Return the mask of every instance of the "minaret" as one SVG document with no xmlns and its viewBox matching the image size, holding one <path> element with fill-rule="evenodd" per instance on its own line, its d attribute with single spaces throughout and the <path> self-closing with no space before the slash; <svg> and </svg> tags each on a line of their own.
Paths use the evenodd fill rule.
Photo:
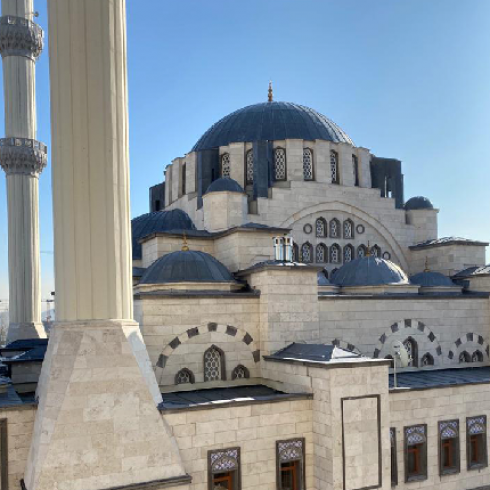
<svg viewBox="0 0 490 490">
<path fill-rule="evenodd" d="M 9 310 L 10 322 L 7 339 L 8 342 L 20 339 L 46 337 L 41 321 L 39 232 L 38 199 L 39 176 L 47 161 L 47 147 L 36 139 L 35 63 L 43 48 L 43 32 L 39 25 L 33 22 L 33 0 L 2 0 L 2 17 L 0 17 L 0 52 L 3 62 L 5 113 L 5 129 L 6 137 L 0 140 L 0 165 L 6 173 L 7 183 L 8 209 L 9 281 Z"/>
</svg>

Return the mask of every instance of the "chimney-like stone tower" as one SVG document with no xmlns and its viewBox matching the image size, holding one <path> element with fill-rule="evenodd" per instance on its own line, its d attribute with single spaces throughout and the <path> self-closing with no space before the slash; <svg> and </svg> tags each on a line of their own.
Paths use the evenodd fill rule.
<svg viewBox="0 0 490 490">
<path fill-rule="evenodd" d="M 39 200 L 38 196 L 39 176 L 47 161 L 47 147 L 36 140 L 35 64 L 43 48 L 43 30 L 31 20 L 34 15 L 32 0 L 2 0 L 2 17 L 0 17 L 0 52 L 3 62 L 6 137 L 0 140 L 0 166 L 6 171 L 8 203 L 9 285 L 9 310 L 10 322 L 7 339 L 8 342 L 20 339 L 46 337 L 41 321 L 39 225 Z"/>
<path fill-rule="evenodd" d="M 49 44 L 51 91 L 53 194 L 57 320 L 53 326 L 37 390 L 39 402 L 24 481 L 26 490 L 51 490 L 55 488 L 94 490 L 113 488 L 160 488 L 189 483 L 190 479 L 185 473 L 177 445 L 157 408 L 161 397 L 138 324 L 133 321 L 132 304 L 127 86 L 126 59 L 126 15 L 125 0 L 49 0 Z"/>
</svg>

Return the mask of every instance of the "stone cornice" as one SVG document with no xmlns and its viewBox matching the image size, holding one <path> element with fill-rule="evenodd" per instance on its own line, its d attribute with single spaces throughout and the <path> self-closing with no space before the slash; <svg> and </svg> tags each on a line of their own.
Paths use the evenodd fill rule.
<svg viewBox="0 0 490 490">
<path fill-rule="evenodd" d="M 47 163 L 47 146 L 36 140 L 25 138 L 4 138 L 0 140 L 0 165 L 7 174 L 21 174 L 37 176 L 41 173 Z"/>
<path fill-rule="evenodd" d="M 35 62 L 40 55 L 43 49 L 44 41 L 44 33 L 41 27 L 37 24 L 25 18 L 13 16 L 0 16 L 0 53 L 2 57 L 13 56 L 19 56 L 28 58 Z"/>
</svg>

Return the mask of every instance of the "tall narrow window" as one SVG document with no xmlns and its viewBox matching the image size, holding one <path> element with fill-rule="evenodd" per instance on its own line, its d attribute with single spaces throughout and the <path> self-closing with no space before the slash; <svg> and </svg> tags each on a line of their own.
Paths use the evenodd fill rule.
<svg viewBox="0 0 490 490">
<path fill-rule="evenodd" d="M 240 448 L 231 448 L 229 449 L 209 451 L 208 454 L 208 490 L 240 490 L 241 487 Z"/>
<path fill-rule="evenodd" d="M 222 380 L 226 379 L 226 375 L 224 357 L 224 352 L 220 349 L 213 345 L 204 353 L 204 381 L 211 381 Z"/>
<path fill-rule="evenodd" d="M 467 464 L 468 470 L 486 467 L 488 463 L 487 458 L 487 444 L 486 440 L 487 424 L 487 420 L 485 415 L 466 418 L 467 446 Z"/>
<path fill-rule="evenodd" d="M 364 245 L 360 245 L 357 250 L 357 256 L 358 258 L 362 258 L 366 256 L 367 254 L 367 247 Z"/>
<path fill-rule="evenodd" d="M 391 482 L 392 486 L 396 486 L 398 483 L 398 474 L 397 455 L 396 432 L 396 428 L 390 428 L 390 436 L 391 458 Z"/>
<path fill-rule="evenodd" d="M 343 251 L 344 259 L 344 263 L 347 263 L 353 260 L 354 252 L 354 248 L 350 245 L 346 245 L 344 248 L 344 253 Z"/>
<path fill-rule="evenodd" d="M 323 244 L 321 243 L 316 246 L 316 262 L 319 263 L 325 263 L 327 260 L 327 247 Z"/>
<path fill-rule="evenodd" d="M 330 237 L 332 238 L 336 238 L 340 237 L 340 222 L 336 219 L 332 219 L 330 222 Z"/>
<path fill-rule="evenodd" d="M 416 425 L 418 426 L 405 427 L 405 460 L 406 466 L 405 470 L 406 474 L 406 482 L 425 480 L 427 477 L 427 436 L 426 438 L 427 429 L 427 425 Z"/>
<path fill-rule="evenodd" d="M 298 262 L 300 261 L 299 250 L 298 244 L 294 243 L 293 244 L 292 252 L 293 258 L 292 256 L 293 262 Z"/>
<path fill-rule="evenodd" d="M 316 236 L 319 237 L 326 237 L 327 235 L 327 225 L 326 221 L 322 218 L 318 218 L 316 221 Z"/>
<path fill-rule="evenodd" d="M 341 251 L 339 245 L 335 244 L 333 244 L 330 248 L 330 262 L 334 264 L 336 264 L 340 263 L 341 257 Z"/>
<path fill-rule="evenodd" d="M 460 471 L 459 430 L 459 420 L 451 420 L 447 421 L 439 422 L 439 438 L 440 448 L 439 452 L 440 458 L 440 474 L 443 475 L 457 473 Z"/>
<path fill-rule="evenodd" d="M 304 461 L 305 457 L 304 439 L 293 439 L 295 440 L 278 441 L 276 445 L 277 457 L 277 483 L 278 490 L 305 490 L 305 465 Z"/>
<path fill-rule="evenodd" d="M 331 149 L 330 156 L 330 157 L 331 180 L 333 184 L 339 184 L 339 174 L 338 157 L 338 153 Z"/>
<path fill-rule="evenodd" d="M 187 369 L 188 368 L 183 368 L 176 374 L 175 379 L 175 384 L 193 384 L 195 383 L 195 379 L 194 375 L 191 370 Z"/>
<path fill-rule="evenodd" d="M 418 347 L 417 343 L 412 337 L 408 337 L 403 343 L 404 346 L 407 351 L 409 359 L 408 367 L 417 367 L 418 365 Z"/>
<path fill-rule="evenodd" d="M 431 353 L 430 355 L 427 351 L 427 353 L 423 355 L 421 361 L 420 359 L 420 364 L 422 367 L 429 366 L 433 366 L 434 364 L 434 359 Z"/>
<path fill-rule="evenodd" d="M 301 252 L 302 258 L 302 262 L 307 263 L 311 263 L 313 259 L 312 258 L 312 246 L 311 244 L 307 242 L 302 245 Z"/>
<path fill-rule="evenodd" d="M 483 355 L 481 351 L 477 350 L 472 355 L 472 362 L 483 362 Z"/>
<path fill-rule="evenodd" d="M 249 150 L 246 154 L 246 184 L 248 185 L 253 184 L 254 178 L 254 159 L 253 150 Z"/>
<path fill-rule="evenodd" d="M 355 186 L 359 186 L 359 169 L 358 158 L 356 155 L 352 155 L 352 160 L 354 179 L 354 184 Z"/>
<path fill-rule="evenodd" d="M 352 239 L 354 236 L 354 225 L 352 221 L 348 219 L 344 221 L 343 226 L 343 235 L 345 239 Z"/>
<path fill-rule="evenodd" d="M 231 172 L 230 155 L 229 153 L 224 153 L 221 157 L 221 177 L 228 178 L 231 176 Z"/>
<path fill-rule="evenodd" d="M 186 163 L 184 163 L 181 170 L 182 174 L 181 180 L 182 184 L 181 187 L 182 195 L 185 195 L 186 193 Z"/>
<path fill-rule="evenodd" d="M 313 154 L 311 149 L 307 148 L 306 147 L 303 151 L 303 174 L 304 180 L 312 180 L 314 179 L 313 170 Z"/>
<path fill-rule="evenodd" d="M 274 177 L 276 181 L 281 181 L 287 179 L 286 162 L 286 150 L 283 148 L 276 148 L 274 152 Z"/>
<path fill-rule="evenodd" d="M 238 379 L 248 379 L 250 376 L 249 370 L 244 366 L 242 365 L 237 365 L 232 372 L 232 378 L 233 380 Z"/>
</svg>

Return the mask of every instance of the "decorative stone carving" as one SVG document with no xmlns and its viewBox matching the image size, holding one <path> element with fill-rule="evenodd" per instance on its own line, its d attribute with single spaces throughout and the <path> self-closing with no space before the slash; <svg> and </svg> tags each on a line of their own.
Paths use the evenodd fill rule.
<svg viewBox="0 0 490 490">
<path fill-rule="evenodd" d="M 36 140 L 25 138 L 4 138 L 0 140 L 0 165 L 7 174 L 16 174 L 39 175 L 47 164 L 47 146 Z"/>
<path fill-rule="evenodd" d="M 44 43 L 44 33 L 41 27 L 37 24 L 23 17 L 9 16 L 2 16 L 0 19 L 0 53 L 2 57 L 13 56 L 19 56 L 26 57 L 34 61 L 39 57 L 42 51 Z"/>
</svg>

